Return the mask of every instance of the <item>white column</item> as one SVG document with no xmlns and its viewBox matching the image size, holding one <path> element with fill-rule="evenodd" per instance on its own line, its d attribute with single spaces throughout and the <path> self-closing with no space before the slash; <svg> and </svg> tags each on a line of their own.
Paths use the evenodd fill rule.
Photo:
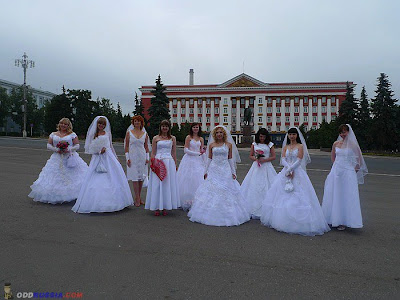
<svg viewBox="0 0 400 300">
<path fill-rule="evenodd" d="M 303 102 L 303 98 L 300 98 L 299 101 L 299 125 L 303 124 L 304 122 L 304 111 Z"/>
<path fill-rule="evenodd" d="M 170 99 L 169 102 L 169 110 L 171 117 L 171 124 L 173 124 L 173 108 L 172 101 L 174 100 Z"/>
<path fill-rule="evenodd" d="M 277 116 L 276 107 L 276 99 L 273 99 L 272 102 L 272 122 L 271 131 L 276 131 L 276 114 Z"/>
<path fill-rule="evenodd" d="M 308 129 L 309 131 L 312 127 L 313 120 L 312 109 L 312 105 L 313 97 L 309 97 L 309 103 L 308 116 L 309 114 L 308 121 Z"/>
<path fill-rule="evenodd" d="M 339 101 L 338 97 L 335 98 L 336 102 L 336 114 L 338 117 L 339 111 Z"/>
<path fill-rule="evenodd" d="M 239 132 L 241 131 L 240 122 L 240 101 L 236 100 L 236 131 Z"/>
<path fill-rule="evenodd" d="M 322 121 L 322 102 L 321 98 L 318 98 L 317 116 L 317 128 L 319 128 Z"/>
<path fill-rule="evenodd" d="M 189 119 L 189 115 L 190 107 L 189 109 L 190 104 L 189 99 L 186 99 L 185 102 L 185 121 L 189 122 L 190 121 Z"/>
<path fill-rule="evenodd" d="M 203 98 L 202 103 L 202 130 L 205 131 L 206 131 L 206 102 Z"/>
<path fill-rule="evenodd" d="M 210 129 L 211 131 L 213 127 L 214 129 L 215 123 L 215 118 L 214 120 L 215 115 L 215 111 L 214 108 L 215 110 L 214 100 L 211 100 L 210 118 Z"/>
<path fill-rule="evenodd" d="M 263 127 L 266 128 L 267 128 L 267 104 L 268 100 L 266 96 L 267 95 L 263 95 L 262 97 L 263 101 L 263 113 L 262 111 L 263 117 Z"/>
<path fill-rule="evenodd" d="M 282 131 L 286 131 L 286 117 L 285 104 L 286 100 L 285 97 L 281 97 L 281 123 L 280 130 Z"/>
<path fill-rule="evenodd" d="M 198 101 L 196 100 L 194 100 L 194 115 L 193 119 L 196 124 L 198 121 Z"/>
<path fill-rule="evenodd" d="M 290 127 L 294 127 L 294 99 L 290 99 L 290 120 L 289 118 L 290 122 Z"/>
<path fill-rule="evenodd" d="M 179 128 L 181 124 L 181 101 L 179 100 L 177 100 L 177 121 Z"/>
</svg>

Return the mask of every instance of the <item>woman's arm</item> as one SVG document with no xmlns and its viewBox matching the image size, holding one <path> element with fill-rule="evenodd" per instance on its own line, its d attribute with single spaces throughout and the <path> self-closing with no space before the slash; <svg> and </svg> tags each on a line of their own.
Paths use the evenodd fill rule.
<svg viewBox="0 0 400 300">
<path fill-rule="evenodd" d="M 153 137 L 152 144 L 152 149 L 151 158 L 155 158 L 157 152 L 157 148 L 156 147 L 158 139 L 158 135 L 157 135 Z"/>
<path fill-rule="evenodd" d="M 228 142 L 228 144 L 227 142 L 229 149 L 228 156 L 228 160 L 231 170 L 233 180 L 234 179 L 236 179 L 236 173 L 235 164 L 232 158 L 232 144 Z"/>
<path fill-rule="evenodd" d="M 333 164 L 335 162 L 336 154 L 336 148 L 337 142 L 334 142 L 332 146 L 331 155 L 331 160 Z"/>
<path fill-rule="evenodd" d="M 257 160 L 254 154 L 255 154 L 254 151 L 254 146 L 252 143 L 251 146 L 249 157 L 252 161 L 256 161 Z"/>
<path fill-rule="evenodd" d="M 126 133 L 125 140 L 125 153 L 129 153 L 129 146 L 130 136 L 129 129 Z"/>
<path fill-rule="evenodd" d="M 267 162 L 270 162 L 276 159 L 276 155 L 275 148 L 273 145 L 270 149 L 270 156 L 267 158 L 266 159 Z"/>
<path fill-rule="evenodd" d="M 146 163 L 147 165 L 150 159 L 149 158 L 149 151 L 148 142 L 148 138 L 147 134 L 146 134 L 144 146 L 146 153 Z"/>
</svg>

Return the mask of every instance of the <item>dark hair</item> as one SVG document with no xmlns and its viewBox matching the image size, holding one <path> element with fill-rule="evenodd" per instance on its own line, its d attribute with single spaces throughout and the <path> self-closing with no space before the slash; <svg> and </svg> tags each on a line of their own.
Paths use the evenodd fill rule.
<svg viewBox="0 0 400 300">
<path fill-rule="evenodd" d="M 190 126 L 189 134 L 192 138 L 193 136 L 193 132 L 192 128 L 195 126 L 199 126 L 199 130 L 198 135 L 200 138 L 202 135 L 201 125 L 198 123 L 192 123 Z"/>
<path fill-rule="evenodd" d="M 297 143 L 301 144 L 301 142 L 297 129 L 292 127 L 292 128 L 289 129 L 287 133 L 289 133 L 287 134 L 293 133 L 297 134 L 296 141 Z M 289 144 L 290 144 L 290 140 L 288 136 L 287 139 L 286 143 Z"/>
<path fill-rule="evenodd" d="M 268 129 L 262 128 L 260 128 L 257 132 L 255 136 L 255 141 L 256 143 L 260 143 L 260 135 L 262 135 L 266 136 L 265 143 L 268 144 L 271 140 L 271 138 L 267 130 Z"/>
<path fill-rule="evenodd" d="M 171 124 L 169 120 L 165 119 L 164 121 L 163 119 L 160 123 L 159 128 L 159 134 L 160 136 L 162 132 L 161 131 L 161 126 L 164 125 L 168 126 L 169 128 L 168 132 L 167 133 L 168 138 L 170 139 L 171 137 Z"/>
<path fill-rule="evenodd" d="M 344 130 L 346 131 L 350 131 L 350 129 L 348 125 L 346 124 L 341 124 L 338 129 L 339 134 Z"/>
</svg>

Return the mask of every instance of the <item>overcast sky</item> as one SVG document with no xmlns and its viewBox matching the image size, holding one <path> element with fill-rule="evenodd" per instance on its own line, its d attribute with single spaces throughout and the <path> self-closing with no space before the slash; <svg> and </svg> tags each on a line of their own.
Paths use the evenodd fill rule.
<svg viewBox="0 0 400 300">
<path fill-rule="evenodd" d="M 184 0 L 109 0 L 70 0 L 66 1 L 46 0 L 1 0 L 0 38 L 0 79 L 15 82 L 23 82 L 23 70 L 14 66 L 14 60 L 21 57 L 25 51 L 36 64 L 36 68 L 28 70 L 28 85 L 60 94 L 62 85 L 70 89 L 90 89 L 93 98 L 104 97 L 120 103 L 124 113 L 132 112 L 134 92 L 141 86 L 154 84 L 156 78 L 160 73 L 164 84 L 188 84 L 189 69 L 193 68 L 195 72 L 195 84 L 216 84 L 224 82 L 243 72 L 264 82 L 352 81 L 357 84 L 356 94 L 358 98 L 362 85 L 366 86 L 369 97 L 373 97 L 377 78 L 382 71 L 389 76 L 396 98 L 400 98 L 400 1 L 338 0 L 333 1 L 311 0 L 276 1 L 262 0 L 231 1 L 207 0 L 196 1 Z"/>
</svg>

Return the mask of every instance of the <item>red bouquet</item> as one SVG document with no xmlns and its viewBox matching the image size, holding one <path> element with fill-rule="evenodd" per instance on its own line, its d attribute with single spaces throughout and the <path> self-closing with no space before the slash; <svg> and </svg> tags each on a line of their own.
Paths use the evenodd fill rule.
<svg viewBox="0 0 400 300">
<path fill-rule="evenodd" d="M 158 176 L 161 181 L 163 181 L 167 175 L 167 170 L 165 165 L 163 161 L 155 158 L 152 158 L 150 167 L 153 172 Z"/>
<path fill-rule="evenodd" d="M 56 146 L 59 150 L 60 148 L 60 152 L 66 152 L 67 148 L 68 150 L 69 143 L 65 141 L 60 141 Z"/>
<path fill-rule="evenodd" d="M 264 152 L 265 151 L 260 150 L 256 150 L 255 152 L 255 156 L 257 160 L 258 165 L 260 168 L 261 164 L 258 160 L 259 158 L 264 157 L 265 157 Z"/>
</svg>

